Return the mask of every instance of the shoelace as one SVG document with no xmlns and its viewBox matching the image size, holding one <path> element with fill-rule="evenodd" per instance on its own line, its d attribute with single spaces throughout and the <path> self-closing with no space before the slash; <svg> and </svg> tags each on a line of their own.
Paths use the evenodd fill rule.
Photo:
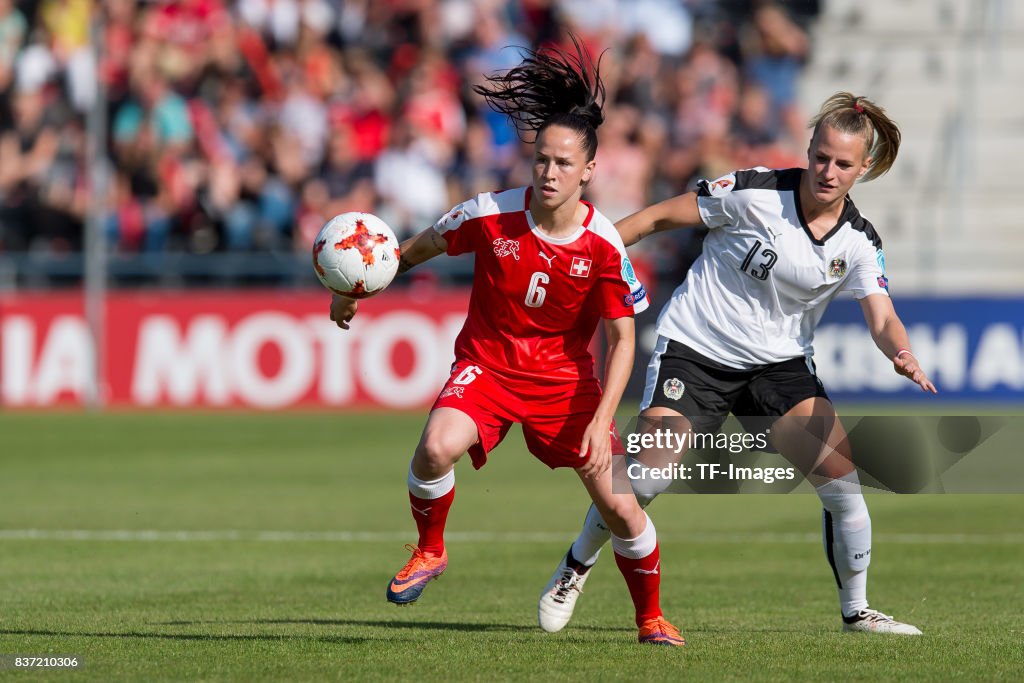
<svg viewBox="0 0 1024 683">
<path fill-rule="evenodd" d="M 895 621 L 893 617 L 889 615 L 886 615 L 876 610 L 867 609 L 869 610 L 861 610 L 860 615 L 863 620 L 878 622 L 881 621 L 891 622 Z"/>
<path fill-rule="evenodd" d="M 682 640 L 683 638 L 679 630 L 662 617 L 656 619 L 655 625 L 656 627 L 655 632 L 668 637 Z"/>
<path fill-rule="evenodd" d="M 553 599 L 557 602 L 564 602 L 570 591 L 573 590 L 582 593 L 582 591 L 577 584 L 578 582 L 578 576 L 572 568 L 567 568 L 563 573 L 561 577 L 556 584 L 555 595 Z"/>
<path fill-rule="evenodd" d="M 395 578 L 404 579 L 414 573 L 425 558 L 419 548 L 408 543 L 403 546 L 406 550 L 412 553 L 412 557 L 403 569 L 399 573 Z"/>
</svg>

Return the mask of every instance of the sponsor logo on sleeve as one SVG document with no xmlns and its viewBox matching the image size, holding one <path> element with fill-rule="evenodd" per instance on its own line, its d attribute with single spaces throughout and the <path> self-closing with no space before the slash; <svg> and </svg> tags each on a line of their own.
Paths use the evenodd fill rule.
<svg viewBox="0 0 1024 683">
<path fill-rule="evenodd" d="M 879 287 L 888 291 L 888 281 L 887 277 L 883 275 L 877 278 L 877 283 Z"/>
<path fill-rule="evenodd" d="M 631 306 L 644 300 L 647 296 L 645 288 L 641 285 L 638 289 L 628 294 L 623 297 L 624 305 Z"/>
</svg>

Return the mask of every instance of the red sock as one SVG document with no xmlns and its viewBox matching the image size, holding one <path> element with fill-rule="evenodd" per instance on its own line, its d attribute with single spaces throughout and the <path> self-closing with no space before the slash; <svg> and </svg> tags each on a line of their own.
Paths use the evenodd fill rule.
<svg viewBox="0 0 1024 683">
<path fill-rule="evenodd" d="M 639 559 L 630 559 L 615 552 L 615 561 L 624 577 L 636 610 L 636 622 L 638 627 L 647 620 L 663 615 L 660 606 L 660 554 L 659 549 L 656 544 L 654 550 L 648 555 Z"/>
<path fill-rule="evenodd" d="M 438 498 L 432 499 L 419 498 L 410 492 L 409 495 L 412 514 L 418 528 L 419 536 L 418 548 L 424 553 L 435 556 L 440 556 L 444 551 L 444 541 L 443 537 L 447 517 L 454 498 L 455 491 L 453 487 L 450 491 Z"/>
</svg>

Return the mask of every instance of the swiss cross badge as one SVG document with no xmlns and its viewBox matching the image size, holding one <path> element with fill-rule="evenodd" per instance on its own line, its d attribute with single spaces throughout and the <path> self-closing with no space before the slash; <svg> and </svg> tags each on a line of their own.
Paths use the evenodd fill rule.
<svg viewBox="0 0 1024 683">
<path fill-rule="evenodd" d="M 571 276 L 585 278 L 589 276 L 592 263 L 591 259 L 589 259 L 578 257 L 574 257 L 572 260 L 569 271 Z"/>
</svg>

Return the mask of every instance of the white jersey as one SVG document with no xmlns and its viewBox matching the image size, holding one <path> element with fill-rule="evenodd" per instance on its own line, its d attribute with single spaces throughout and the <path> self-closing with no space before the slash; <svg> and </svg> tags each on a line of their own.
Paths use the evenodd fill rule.
<svg viewBox="0 0 1024 683">
<path fill-rule="evenodd" d="M 680 342 L 708 357 L 730 367 L 745 369 L 813 354 L 813 333 L 829 302 L 840 292 L 850 292 L 859 299 L 872 294 L 888 295 L 881 239 L 848 197 L 837 225 L 820 240 L 813 237 L 803 218 L 799 198 L 799 185 L 803 169 L 773 170 L 758 168 L 733 172 L 714 181 L 700 181 L 697 202 L 702 221 L 710 229 L 701 254 L 661 312 L 657 324 L 657 334 Z"/>
</svg>

